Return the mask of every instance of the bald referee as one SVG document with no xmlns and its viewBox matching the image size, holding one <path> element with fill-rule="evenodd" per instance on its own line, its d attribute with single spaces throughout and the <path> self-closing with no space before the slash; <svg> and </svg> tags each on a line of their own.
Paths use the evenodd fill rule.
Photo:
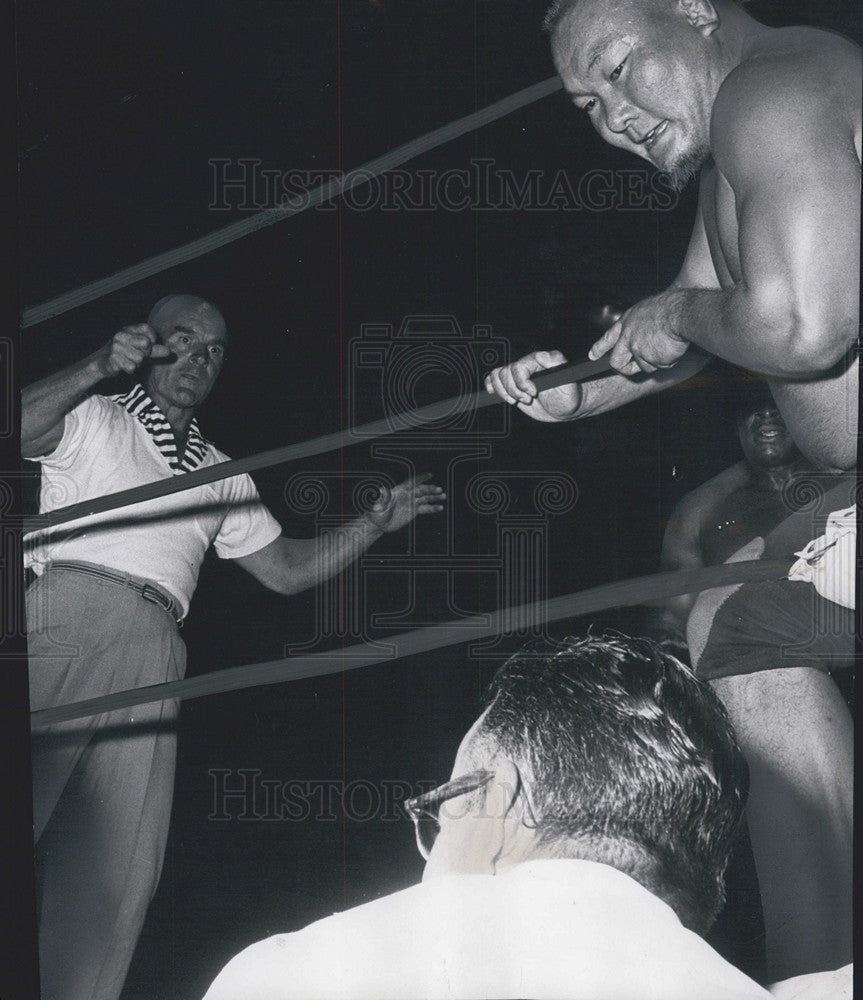
<svg viewBox="0 0 863 1000">
<path fill-rule="evenodd" d="M 416 515 L 442 510 L 443 492 L 425 481 L 407 481 L 385 491 L 373 508 L 339 529 L 312 539 L 286 539 L 246 474 L 133 506 L 84 518 L 26 538 L 26 565 L 35 579 L 26 592 L 32 711 L 126 689 L 177 680 L 185 671 L 185 649 L 177 628 L 187 613 L 204 554 L 212 543 L 221 558 L 233 559 L 266 587 L 288 596 L 338 573 L 384 533 L 406 526 Z M 165 702 L 49 727 L 33 734 L 33 783 L 42 1000 L 112 1000 L 119 996 L 148 907 L 159 880 L 167 834 L 174 778 L 176 702 Z M 24 389 L 22 403 L 22 452 L 42 465 L 41 512 L 226 461 L 227 457 L 202 436 L 195 418 L 225 363 L 230 341 L 225 321 L 214 304 L 188 294 L 161 299 L 145 323 L 127 326 L 85 360 Z M 92 393 L 100 381 L 121 373 L 144 376 L 129 392 L 111 397 Z"/>
</svg>

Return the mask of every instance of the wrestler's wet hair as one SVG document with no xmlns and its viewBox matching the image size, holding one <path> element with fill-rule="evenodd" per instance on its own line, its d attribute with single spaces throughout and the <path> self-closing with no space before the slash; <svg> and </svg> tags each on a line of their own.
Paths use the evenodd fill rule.
<svg viewBox="0 0 863 1000">
<path fill-rule="evenodd" d="M 542 22 L 542 29 L 552 35 L 560 23 L 572 9 L 576 7 L 580 0 L 554 0 L 547 9 Z M 749 6 L 750 0 L 732 0 L 737 6 L 744 7 Z M 651 2 L 655 4 L 657 0 L 644 0 L 645 4 Z M 671 2 L 667 5 L 671 7 Z"/>
<path fill-rule="evenodd" d="M 557 854 L 603 862 L 622 870 L 672 906 L 686 926 L 702 934 L 710 928 L 724 901 L 724 874 L 741 824 L 748 787 L 748 770 L 724 708 L 710 688 L 678 660 L 652 642 L 615 633 L 525 647 L 502 667 L 490 685 L 487 710 L 477 738 L 516 763 L 526 783 L 541 842 Z"/>
</svg>

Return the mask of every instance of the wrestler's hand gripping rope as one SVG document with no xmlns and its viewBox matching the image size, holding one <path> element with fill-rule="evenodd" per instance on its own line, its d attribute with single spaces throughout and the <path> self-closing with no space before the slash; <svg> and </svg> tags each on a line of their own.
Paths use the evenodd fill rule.
<svg viewBox="0 0 863 1000">
<path fill-rule="evenodd" d="M 507 621 L 517 620 L 529 625 L 566 619 L 581 615 L 752 580 L 779 579 L 787 574 L 791 560 L 757 561 L 660 574 L 595 587 L 587 591 L 423 628 L 394 637 L 392 657 L 382 657 L 379 646 L 361 644 L 326 652 L 221 670 L 191 678 L 119 692 L 31 713 L 31 727 L 36 728 L 167 699 L 190 698 L 328 674 L 361 667 L 501 634 Z M 502 402 L 500 398 L 483 390 L 467 396 L 452 398 L 367 424 L 315 438 L 305 442 L 208 467 L 66 507 L 27 520 L 25 530 L 36 530 L 188 489 L 234 475 L 316 455 L 465 412 Z M 611 369 L 606 359 L 565 365 L 536 374 L 532 379 L 540 391 L 602 375 Z"/>
</svg>

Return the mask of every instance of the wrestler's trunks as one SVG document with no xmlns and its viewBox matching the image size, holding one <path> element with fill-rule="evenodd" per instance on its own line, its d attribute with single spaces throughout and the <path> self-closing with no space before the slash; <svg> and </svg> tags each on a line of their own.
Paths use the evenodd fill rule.
<svg viewBox="0 0 863 1000">
<path fill-rule="evenodd" d="M 705 647 L 697 666 L 698 676 L 708 679 L 758 672 L 775 668 L 810 667 L 827 672 L 854 664 L 855 612 L 821 597 L 810 583 L 782 580 L 742 584 L 720 607 L 713 620 Z M 828 513 L 854 504 L 856 474 L 849 474 L 819 493 L 816 478 L 806 480 L 812 487 L 813 501 L 783 521 L 765 540 L 764 559 L 792 556 L 823 531 Z"/>
</svg>

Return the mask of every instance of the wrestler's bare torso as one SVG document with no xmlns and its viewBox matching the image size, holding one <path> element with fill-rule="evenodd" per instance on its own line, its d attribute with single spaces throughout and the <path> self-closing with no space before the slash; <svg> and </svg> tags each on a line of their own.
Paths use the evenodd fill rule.
<svg viewBox="0 0 863 1000">
<path fill-rule="evenodd" d="M 536 352 L 488 374 L 485 386 L 539 421 L 558 421 L 591 417 L 689 379 L 714 356 L 767 376 L 787 427 L 810 467 L 842 472 L 855 467 L 857 447 L 858 364 L 855 349 L 859 327 L 859 217 L 861 149 L 861 63 L 859 47 L 841 36 L 811 28 L 774 29 L 761 25 L 730 0 L 648 5 L 638 0 L 578 0 L 553 27 L 552 55 L 565 89 L 606 142 L 645 159 L 680 185 L 701 165 L 699 207 L 683 268 L 669 288 L 634 304 L 589 350 L 592 361 L 607 356 L 616 374 L 577 386 L 539 392 L 529 376 L 566 360 L 559 351 Z"/>
<path fill-rule="evenodd" d="M 812 461 L 826 468 L 849 469 L 855 465 L 857 448 L 858 361 L 856 355 L 820 377 L 794 380 L 771 377 L 770 384 L 775 400 L 800 450 Z M 849 147 L 852 143 L 859 165 L 861 161 L 860 53 L 856 46 L 836 35 L 809 28 L 789 28 L 771 33 L 758 51 L 757 58 L 776 58 L 799 64 L 800 73 L 815 73 L 832 81 L 825 99 L 832 102 L 831 113 L 840 115 L 846 129 Z M 738 240 L 738 207 L 734 191 L 714 161 L 704 168 L 701 176 L 699 214 L 704 227 L 710 266 L 715 276 L 715 287 L 730 288 L 743 279 Z M 847 282 L 859 282 L 858 261 L 848 260 Z M 849 204 L 847 212 L 859 217 L 859 204 Z M 825 169 L 824 184 L 830 183 L 829 171 Z M 714 154 L 721 159 L 718 148 Z"/>
</svg>

